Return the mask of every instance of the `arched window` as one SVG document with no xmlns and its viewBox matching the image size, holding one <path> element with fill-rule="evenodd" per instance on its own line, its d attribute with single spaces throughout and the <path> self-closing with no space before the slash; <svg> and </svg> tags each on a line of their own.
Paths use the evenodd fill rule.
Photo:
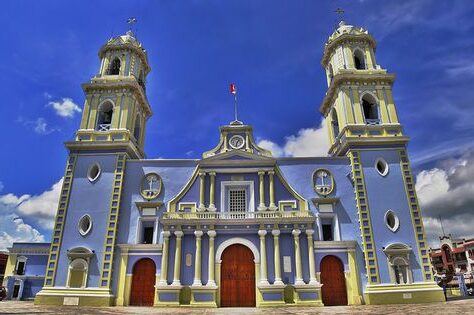
<svg viewBox="0 0 474 315">
<path fill-rule="evenodd" d="M 117 57 L 115 57 L 112 61 L 110 65 L 108 74 L 111 75 L 116 75 L 120 74 L 120 70 L 121 64 L 120 59 Z"/>
<path fill-rule="evenodd" d="M 113 104 L 110 102 L 103 102 L 99 107 L 98 112 L 98 116 L 97 125 L 96 129 L 100 131 L 106 131 L 110 129 L 112 120 L 113 112 Z"/>
<path fill-rule="evenodd" d="M 353 56 L 354 58 L 354 63 L 355 69 L 361 70 L 365 70 L 366 68 L 364 54 L 360 49 L 356 49 L 354 52 Z"/>
<path fill-rule="evenodd" d="M 135 122 L 134 132 L 134 136 L 138 144 L 140 142 L 141 130 L 141 122 L 140 115 L 137 114 Z"/>
<path fill-rule="evenodd" d="M 408 263 L 404 258 L 400 257 L 396 257 L 393 261 L 392 266 L 395 277 L 395 282 L 398 284 L 405 284 L 409 283 L 408 274 L 409 267 Z"/>
<path fill-rule="evenodd" d="M 88 267 L 88 263 L 85 259 L 81 258 L 75 258 L 70 262 L 69 269 L 69 276 L 68 283 L 69 287 L 74 288 L 84 288 L 86 285 L 86 280 Z"/>
<path fill-rule="evenodd" d="M 371 125 L 375 125 L 380 123 L 377 101 L 371 94 L 365 94 L 362 98 L 362 104 L 364 116 L 366 123 L 367 124 Z"/>
<path fill-rule="evenodd" d="M 333 68 L 331 64 L 329 64 L 328 71 L 329 82 L 330 84 L 334 76 Z"/>
<path fill-rule="evenodd" d="M 384 253 L 386 254 L 389 266 L 389 272 L 392 283 L 399 284 L 405 284 L 412 283 L 413 279 L 411 270 L 410 265 L 410 257 L 412 250 L 409 246 L 399 243 L 391 244 L 387 247 L 383 249 Z"/>
<path fill-rule="evenodd" d="M 334 108 L 331 114 L 331 122 L 333 130 L 334 136 L 334 138 L 337 138 L 339 134 L 339 126 L 337 114 L 336 108 L 335 110 Z"/>
</svg>

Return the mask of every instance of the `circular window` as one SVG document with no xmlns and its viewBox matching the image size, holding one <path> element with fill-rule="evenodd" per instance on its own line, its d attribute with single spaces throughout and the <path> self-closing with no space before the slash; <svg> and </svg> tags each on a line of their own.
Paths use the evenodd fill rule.
<svg viewBox="0 0 474 315">
<path fill-rule="evenodd" d="M 389 167 L 387 162 L 384 159 L 380 158 L 376 160 L 375 167 L 377 171 L 381 176 L 385 176 L 387 175 L 389 171 Z"/>
<path fill-rule="evenodd" d="M 385 223 L 388 228 L 393 232 L 396 232 L 398 229 L 400 225 L 399 219 L 397 215 L 391 210 L 388 210 L 385 215 Z"/>
<path fill-rule="evenodd" d="M 141 195 L 146 199 L 150 200 L 155 198 L 159 195 L 161 191 L 162 183 L 161 177 L 157 174 L 153 173 L 150 173 L 145 175 L 142 181 L 141 190 Z"/>
<path fill-rule="evenodd" d="M 101 173 L 101 169 L 99 164 L 97 162 L 89 167 L 88 173 L 87 175 L 90 182 L 92 182 L 96 181 L 99 177 Z"/>
<path fill-rule="evenodd" d="M 329 171 L 325 169 L 319 169 L 314 172 L 313 176 L 313 180 L 314 190 L 319 194 L 324 196 L 329 194 L 333 191 L 334 185 L 334 181 L 333 177 Z"/>
<path fill-rule="evenodd" d="M 83 216 L 82 216 L 80 220 L 79 219 L 78 227 L 79 233 L 83 236 L 87 235 L 90 231 L 92 227 L 92 222 L 91 217 L 87 214 Z"/>
</svg>

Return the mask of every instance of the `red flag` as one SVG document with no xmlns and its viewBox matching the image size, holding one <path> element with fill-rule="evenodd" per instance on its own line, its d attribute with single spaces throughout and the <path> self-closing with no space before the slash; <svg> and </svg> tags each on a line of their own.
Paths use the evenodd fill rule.
<svg viewBox="0 0 474 315">
<path fill-rule="evenodd" d="M 230 86 L 230 93 L 234 95 L 236 95 L 236 88 L 235 84 L 231 83 Z"/>
</svg>

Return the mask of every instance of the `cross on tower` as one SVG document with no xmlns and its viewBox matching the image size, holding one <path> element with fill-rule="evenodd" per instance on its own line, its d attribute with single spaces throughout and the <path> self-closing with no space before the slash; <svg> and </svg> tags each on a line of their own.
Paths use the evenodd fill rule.
<svg viewBox="0 0 474 315">
<path fill-rule="evenodd" d="M 134 17 L 129 18 L 127 20 L 127 24 L 129 24 L 130 31 L 134 32 L 133 31 L 133 25 L 137 23 L 137 19 Z"/>
</svg>

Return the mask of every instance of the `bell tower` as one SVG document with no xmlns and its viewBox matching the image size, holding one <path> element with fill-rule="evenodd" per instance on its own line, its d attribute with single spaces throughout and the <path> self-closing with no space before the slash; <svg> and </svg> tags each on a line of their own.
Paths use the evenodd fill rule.
<svg viewBox="0 0 474 315">
<path fill-rule="evenodd" d="M 395 75 L 388 72 L 377 63 L 375 55 L 376 42 L 367 30 L 341 22 L 326 42 L 321 63 L 326 71 L 328 90 L 319 109 L 326 118 L 330 143 L 329 154 L 333 156 L 347 156 L 351 167 L 351 180 L 353 185 L 360 233 L 359 242 L 363 252 L 363 261 L 365 265 L 364 289 L 366 302 L 372 304 L 392 302 L 401 303 L 407 298 L 415 297 L 420 300 L 442 300 L 441 292 L 434 282 L 428 255 L 428 248 L 418 201 L 414 187 L 414 178 L 408 157 L 407 146 L 409 138 L 405 135 L 397 113 L 392 93 Z M 414 293 L 421 287 L 424 293 Z"/>
<path fill-rule="evenodd" d="M 381 144 L 379 143 L 406 144 L 409 139 L 403 134 L 403 129 L 399 122 L 397 113 L 392 94 L 392 87 L 396 76 L 389 73 L 376 63 L 375 52 L 376 44 L 375 40 L 365 29 L 348 25 L 344 22 L 340 22 L 339 26 L 329 38 L 325 45 L 323 57 L 321 63 L 326 71 L 328 90 L 320 108 L 327 121 L 330 144 L 329 154 L 333 156 L 345 155 L 348 149 L 352 147 Z"/>
<path fill-rule="evenodd" d="M 144 133 L 147 119 L 153 114 L 146 96 L 146 77 L 150 70 L 146 51 L 131 30 L 125 34 L 109 39 L 107 43 L 103 45 L 99 51 L 99 57 L 101 61 L 99 72 L 88 82 L 82 85 L 86 98 L 81 123 L 74 140 L 65 144 L 71 151 L 110 151 L 114 152 L 121 151 L 126 151 L 130 158 L 144 158 Z"/>
</svg>

